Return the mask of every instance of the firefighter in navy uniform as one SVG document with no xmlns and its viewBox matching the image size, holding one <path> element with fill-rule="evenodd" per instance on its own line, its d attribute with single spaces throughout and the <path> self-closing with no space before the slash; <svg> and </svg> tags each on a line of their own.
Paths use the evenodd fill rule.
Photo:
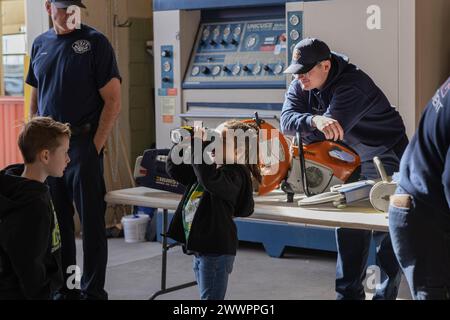
<svg viewBox="0 0 450 320">
<path fill-rule="evenodd" d="M 330 51 L 326 44 L 318 39 L 307 38 L 298 43 L 293 51 L 293 58 L 290 66 L 284 71 L 295 76 L 286 95 L 281 117 L 281 128 L 284 133 L 291 135 L 301 132 L 303 140 L 307 143 L 329 139 L 343 141 L 357 152 L 361 158 L 361 179 L 376 179 L 378 175 L 372 160 L 375 155 L 382 160 L 387 172 L 392 175 L 398 168 L 401 156 L 408 143 L 403 122 L 398 112 L 392 107 L 384 94 L 366 74 L 348 61 L 347 57 Z M 365 294 L 362 282 L 366 274 L 366 267 L 372 231 L 356 230 L 338 227 L 336 234 L 338 253 L 336 276 L 336 290 L 338 299 L 365 299 Z M 378 299 L 396 299 L 401 278 L 401 271 L 394 254 L 388 233 L 373 232 L 373 237 L 377 245 L 377 264 L 380 268 L 382 281 L 373 298 Z"/>
<path fill-rule="evenodd" d="M 107 260 L 107 242 L 105 228 L 105 217 L 106 205 L 104 201 L 105 187 L 103 172 L 103 148 L 120 112 L 121 88 L 121 80 L 113 48 L 105 36 L 89 26 L 82 24 L 79 28 L 72 26 L 73 20 L 67 8 L 74 5 L 85 8 L 81 1 L 45 0 L 46 9 L 53 22 L 53 27 L 35 39 L 32 49 L 30 68 L 26 82 L 32 86 L 31 115 L 50 116 L 56 120 L 71 125 L 72 135 L 69 155 L 72 160 L 62 178 L 49 178 L 48 182 L 60 225 L 62 242 L 62 263 L 65 280 L 65 286 L 55 295 L 55 299 L 107 299 L 108 295 L 104 289 Z M 74 273 L 70 273 L 76 265 L 76 252 L 73 215 L 74 211 L 73 202 L 81 219 L 84 259 L 83 272 L 80 291 L 72 281 Z"/>
<path fill-rule="evenodd" d="M 401 162 L 398 185 L 395 195 L 391 197 L 389 213 L 389 224 L 394 250 L 410 287 L 413 299 L 443 299 L 450 300 L 450 128 L 450 77 L 437 92 L 428 104 L 423 114 L 417 131 L 406 151 Z"/>
</svg>

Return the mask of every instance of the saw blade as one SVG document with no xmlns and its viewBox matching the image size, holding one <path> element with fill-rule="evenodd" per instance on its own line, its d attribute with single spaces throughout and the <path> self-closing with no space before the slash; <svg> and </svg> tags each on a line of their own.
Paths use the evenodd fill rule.
<svg viewBox="0 0 450 320">
<path fill-rule="evenodd" d="M 380 181 L 375 184 L 372 188 L 369 195 L 372 206 L 377 210 L 385 213 L 389 211 L 389 206 L 390 196 L 394 194 L 397 188 L 397 184 L 392 182 L 388 182 Z"/>
</svg>

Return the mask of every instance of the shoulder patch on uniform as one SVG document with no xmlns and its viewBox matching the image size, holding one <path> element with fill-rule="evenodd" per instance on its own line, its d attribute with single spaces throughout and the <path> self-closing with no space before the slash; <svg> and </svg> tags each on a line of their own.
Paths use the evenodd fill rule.
<svg viewBox="0 0 450 320">
<path fill-rule="evenodd" d="M 445 97 L 450 90 L 450 77 L 441 88 L 441 90 L 440 88 L 442 98 L 446 98 Z"/>
<path fill-rule="evenodd" d="M 91 43 L 87 40 L 79 40 L 75 42 L 74 42 L 72 46 L 73 49 L 76 53 L 81 54 L 85 53 L 91 50 Z"/>
</svg>

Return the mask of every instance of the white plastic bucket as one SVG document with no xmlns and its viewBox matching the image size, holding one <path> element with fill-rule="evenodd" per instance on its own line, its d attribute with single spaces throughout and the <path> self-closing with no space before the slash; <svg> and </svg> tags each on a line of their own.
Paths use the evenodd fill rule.
<svg viewBox="0 0 450 320">
<path fill-rule="evenodd" d="M 136 216 L 132 215 L 124 216 L 121 221 L 124 228 L 124 232 L 125 242 L 130 243 L 143 242 L 145 241 L 145 237 L 148 221 L 149 223 L 150 217 L 145 214 L 139 214 Z"/>
</svg>

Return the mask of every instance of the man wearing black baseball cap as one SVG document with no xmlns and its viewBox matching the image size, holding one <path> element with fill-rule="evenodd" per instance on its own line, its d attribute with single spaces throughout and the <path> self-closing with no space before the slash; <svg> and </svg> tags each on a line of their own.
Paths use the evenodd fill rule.
<svg viewBox="0 0 450 320">
<path fill-rule="evenodd" d="M 308 72 L 316 66 L 318 62 L 332 59 L 331 58 L 331 52 L 327 44 L 317 39 L 305 39 L 296 45 L 293 51 L 293 58 L 291 64 L 284 72 L 290 74 L 304 74 Z"/>
<path fill-rule="evenodd" d="M 285 73 L 293 74 L 295 78 L 292 82 L 286 95 L 281 116 L 281 129 L 285 134 L 294 135 L 300 131 L 305 144 L 326 139 L 337 141 L 341 140 L 358 152 L 361 159 L 361 179 L 374 179 L 379 178 L 372 160 L 374 156 L 380 157 L 389 175 L 399 170 L 400 159 L 408 143 L 403 120 L 397 111 L 392 107 L 384 94 L 375 84 L 368 75 L 349 62 L 347 57 L 330 51 L 328 45 L 319 39 L 308 38 L 299 42 L 293 50 L 292 61 Z M 365 277 L 365 272 L 372 232 L 368 231 L 339 228 L 336 232 L 338 254 L 336 276 L 336 290 L 338 299 L 365 299 L 365 294 L 362 281 Z M 389 233 L 373 232 L 373 238 L 377 244 L 377 263 L 381 272 L 381 285 L 377 287 L 374 299 L 396 299 L 401 278 L 401 271 L 394 254 Z"/>
<path fill-rule="evenodd" d="M 73 23 L 73 19 L 79 19 L 75 10 L 69 10 L 71 6 L 85 7 L 81 1 L 46 0 L 45 7 L 53 23 L 53 28 L 37 37 L 33 43 L 30 66 L 26 82 L 32 87 L 30 114 L 50 117 L 61 122 L 70 124 L 72 133 L 69 155 L 73 161 L 68 165 L 62 178 L 47 179 L 60 228 L 62 247 L 61 255 L 65 286 L 54 295 L 54 299 L 107 299 L 108 295 L 104 288 L 108 253 L 105 226 L 106 203 L 104 202 L 105 186 L 103 171 L 103 148 L 120 112 L 121 90 L 120 83 L 121 79 L 114 51 L 109 41 L 102 33 L 80 22 Z M 73 216 L 75 211 L 73 204 L 76 206 L 82 226 L 83 252 L 83 272 L 79 289 L 74 279 L 77 264 Z"/>
</svg>

